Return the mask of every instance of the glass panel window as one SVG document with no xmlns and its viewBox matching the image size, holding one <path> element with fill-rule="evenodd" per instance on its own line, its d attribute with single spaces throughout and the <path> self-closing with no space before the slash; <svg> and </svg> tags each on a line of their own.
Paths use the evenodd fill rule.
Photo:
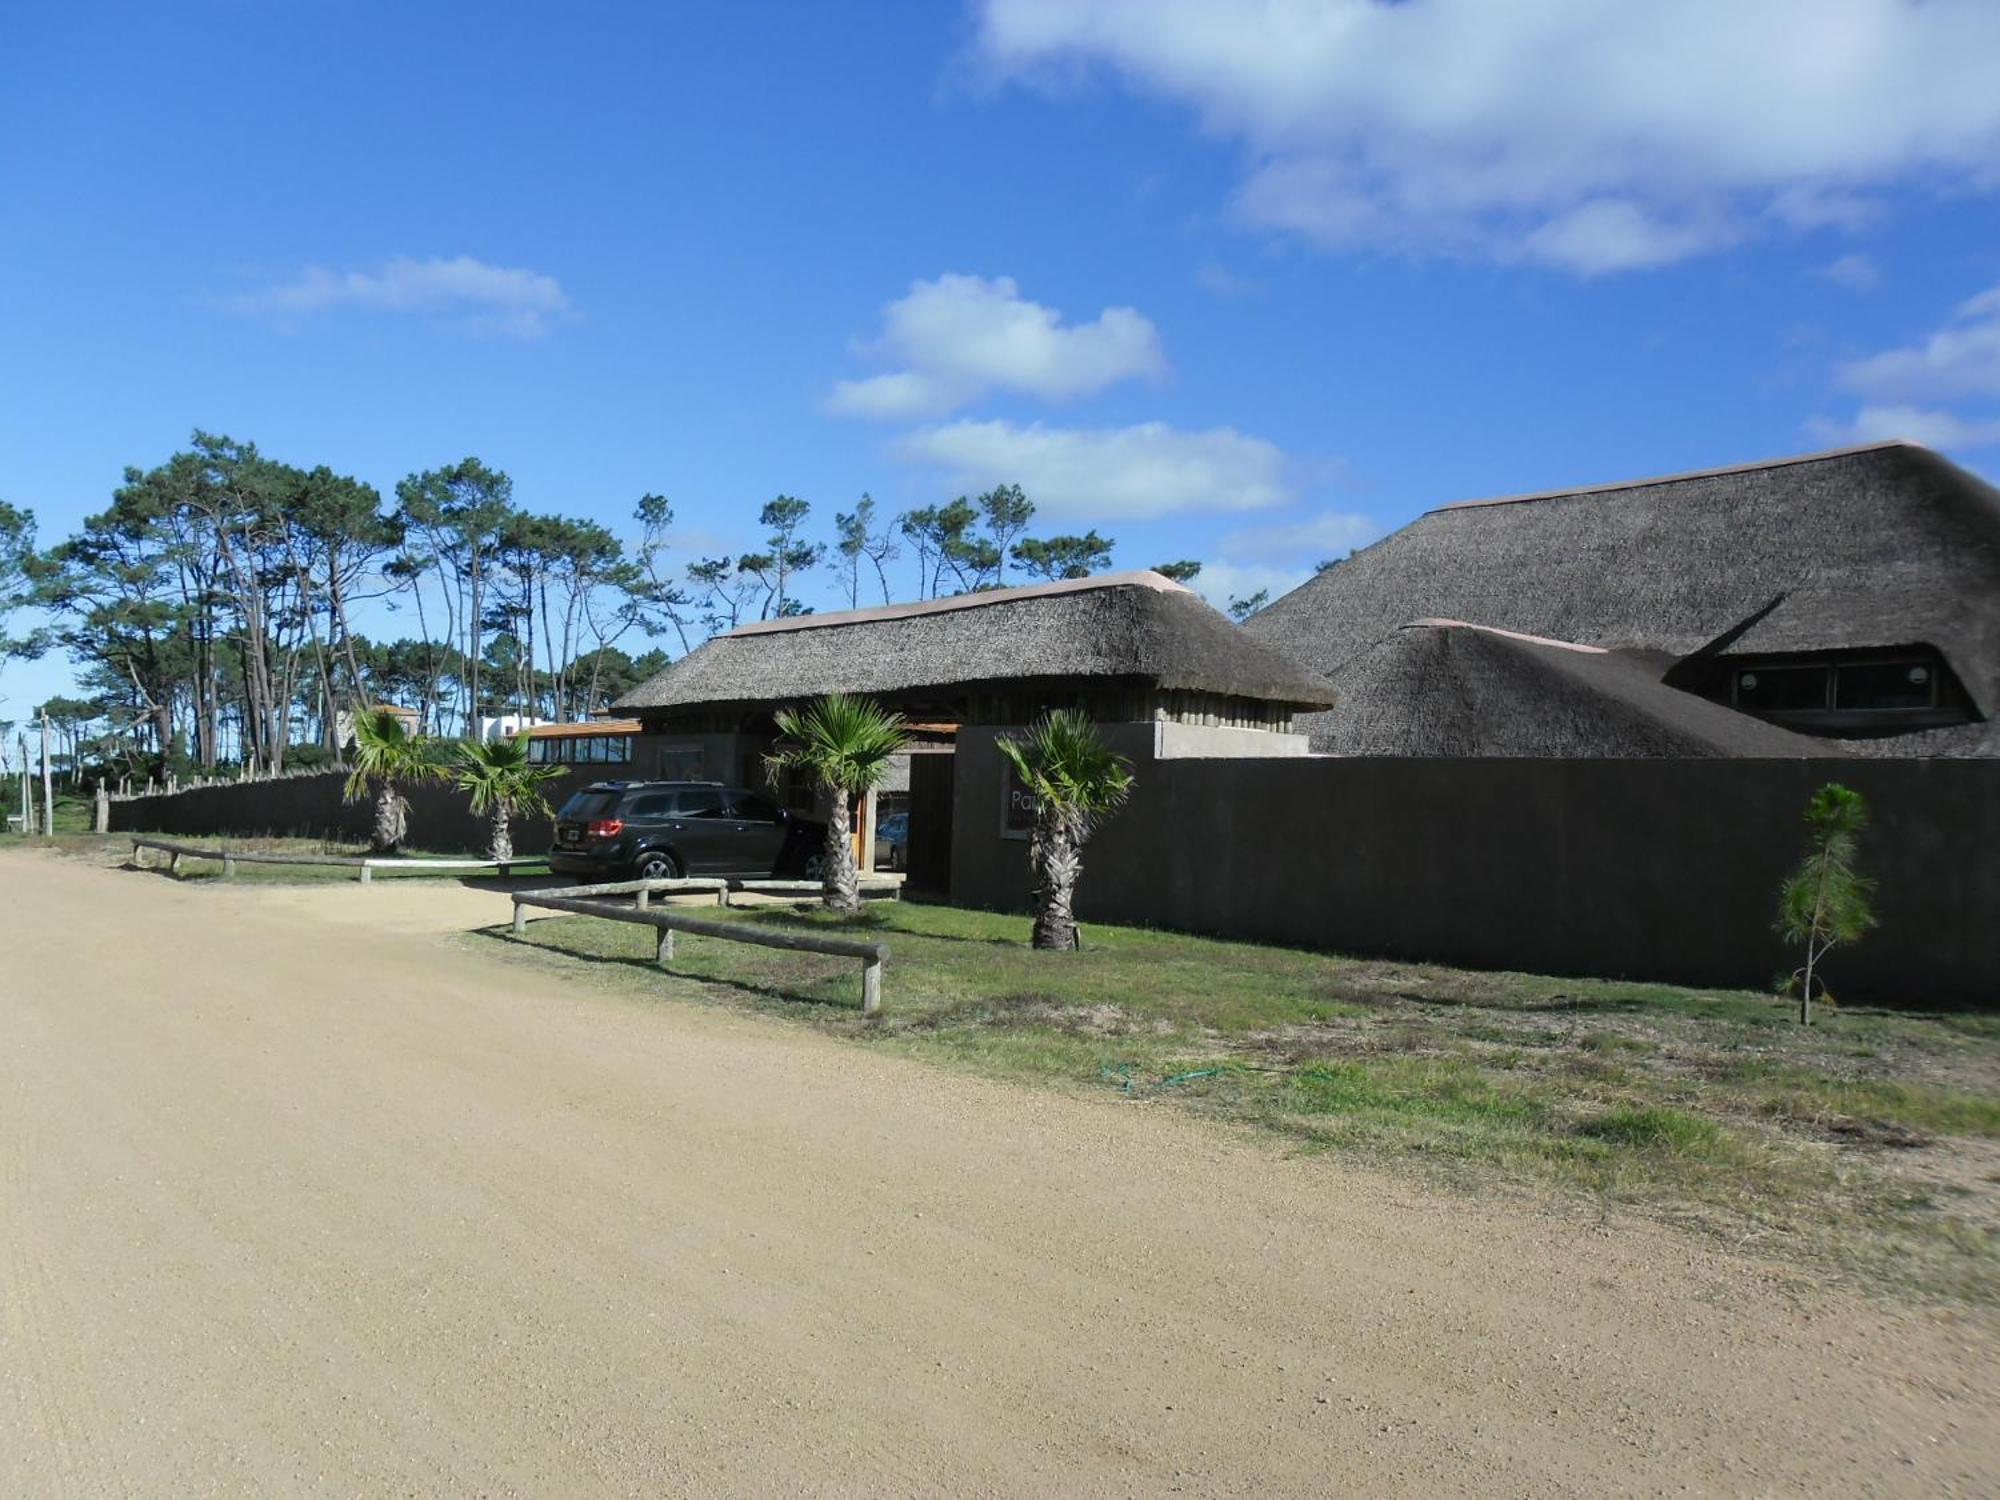
<svg viewBox="0 0 2000 1500">
<path fill-rule="evenodd" d="M 678 810 L 682 816 L 704 818 L 720 818 L 727 815 L 727 806 L 720 787 L 704 787 L 687 789 L 678 793 Z"/>
<path fill-rule="evenodd" d="M 674 798 L 672 794 L 656 793 L 635 798 L 628 806 L 625 816 L 634 820 L 660 820 L 674 816 Z"/>
<path fill-rule="evenodd" d="M 779 810 L 774 804 L 755 794 L 740 791 L 734 798 L 733 815 L 744 821 L 771 823 L 780 821 Z"/>
<path fill-rule="evenodd" d="M 659 772 L 661 779 L 673 781 L 701 780 L 705 773 L 705 756 L 701 746 L 663 748 L 659 754 Z"/>
<path fill-rule="evenodd" d="M 1762 666 L 1736 670 L 1733 680 L 1733 699 L 1738 707 L 1760 712 L 1777 712 L 1823 710 L 1828 707 L 1831 669 L 1827 664 Z"/>
<path fill-rule="evenodd" d="M 1936 670 L 1925 662 L 1889 662 L 1842 664 L 1837 667 L 1835 681 L 1835 707 L 1845 710 L 1929 709 L 1936 701 Z"/>
</svg>

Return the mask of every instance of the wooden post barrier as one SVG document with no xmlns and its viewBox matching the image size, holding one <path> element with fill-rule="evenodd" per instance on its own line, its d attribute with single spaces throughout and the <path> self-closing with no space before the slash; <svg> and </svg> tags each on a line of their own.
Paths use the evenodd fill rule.
<svg viewBox="0 0 2000 1500">
<path fill-rule="evenodd" d="M 889 952 L 886 943 L 804 933 L 780 932 L 690 915 L 671 909 L 617 905 L 599 900 L 582 899 L 574 894 L 557 895 L 547 891 L 519 891 L 511 893 L 515 909 L 514 933 L 523 932 L 522 911 L 531 906 L 653 927 L 658 930 L 656 961 L 663 964 L 673 956 L 672 934 L 680 932 L 784 950 L 810 952 L 862 960 L 862 1010 L 871 1015 L 880 1010 L 882 969 Z M 636 884 L 688 884 L 684 882 L 625 883 L 619 885 L 626 890 Z"/>
<path fill-rule="evenodd" d="M 133 838 L 133 863 L 140 868 L 146 868 L 142 853 L 150 848 L 170 855 L 169 871 L 178 873 L 182 858 L 202 859 L 222 862 L 224 878 L 234 876 L 236 863 L 306 866 L 328 866 L 355 869 L 362 884 L 369 884 L 375 869 L 451 870 L 493 869 L 506 879 L 516 865 L 540 862 L 532 857 L 516 857 L 505 862 L 488 859 L 413 859 L 200 847 L 163 839 Z M 724 882 L 695 882 L 704 889 L 720 886 Z"/>
</svg>

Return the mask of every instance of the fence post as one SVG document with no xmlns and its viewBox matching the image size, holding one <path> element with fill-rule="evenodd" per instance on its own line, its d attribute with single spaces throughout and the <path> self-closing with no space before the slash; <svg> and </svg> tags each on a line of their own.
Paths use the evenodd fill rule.
<svg viewBox="0 0 2000 1500">
<path fill-rule="evenodd" d="M 650 906 L 650 888 L 642 883 L 636 893 L 636 908 L 640 910 L 647 910 Z"/>
<path fill-rule="evenodd" d="M 169 866 L 169 873 L 178 876 L 182 856 L 178 851 L 174 851 L 171 855 Z"/>
<path fill-rule="evenodd" d="M 523 903 L 515 902 L 513 912 L 512 930 L 515 937 L 524 936 L 527 918 L 527 908 Z"/>
<path fill-rule="evenodd" d="M 361 884 L 371 884 L 372 867 L 364 860 L 360 867 L 359 878 Z"/>
<path fill-rule="evenodd" d="M 96 789 L 94 803 L 94 832 L 101 835 L 109 833 L 110 809 L 110 798 L 101 778 Z"/>
<path fill-rule="evenodd" d="M 881 977 L 882 965 L 880 959 L 872 958 L 865 961 L 862 975 L 863 985 L 863 1014 L 872 1014 L 878 1012 L 881 1004 Z"/>
<path fill-rule="evenodd" d="M 674 957 L 674 931 L 669 927 L 660 927 L 658 931 L 656 962 L 664 964 Z"/>
<path fill-rule="evenodd" d="M 235 860 L 225 853 L 222 862 L 224 879 L 234 878 L 235 870 Z"/>
</svg>

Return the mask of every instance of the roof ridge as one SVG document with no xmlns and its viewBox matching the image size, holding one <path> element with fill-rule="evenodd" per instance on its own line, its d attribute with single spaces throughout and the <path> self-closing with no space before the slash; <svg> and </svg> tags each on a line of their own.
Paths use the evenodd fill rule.
<svg viewBox="0 0 2000 1500">
<path fill-rule="evenodd" d="M 1676 472 L 1627 480 L 1456 501 L 1432 507 L 1423 514 L 1436 514 L 1448 511 L 1619 492 L 1678 482 L 1787 467 L 1896 448 L 1910 448 L 1922 452 L 1932 451 L 1910 439 L 1897 438 L 1794 455 Z"/>
<path fill-rule="evenodd" d="M 1181 585 L 1152 570 L 1130 570 L 1082 578 L 985 590 L 948 597 L 828 613 L 792 616 L 740 625 L 716 640 L 915 617 L 1074 592 L 1123 587 L 1142 587 L 1165 593 L 1192 593 Z"/>
<path fill-rule="evenodd" d="M 1540 636 L 1508 629 L 1448 618 L 1424 618 L 1407 622 L 1398 629 L 1430 628 L 1465 629 L 1540 646 L 1545 646 L 1590 655 L 1611 655 L 1606 648 Z"/>
</svg>

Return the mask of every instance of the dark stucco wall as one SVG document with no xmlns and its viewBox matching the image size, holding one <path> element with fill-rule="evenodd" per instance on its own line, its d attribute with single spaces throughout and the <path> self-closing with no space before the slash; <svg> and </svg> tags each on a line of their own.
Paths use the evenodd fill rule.
<svg viewBox="0 0 2000 1500">
<path fill-rule="evenodd" d="M 211 786 L 111 802 L 111 829 L 116 832 L 147 832 L 191 838 L 215 836 L 320 838 L 343 844 L 365 844 L 372 828 L 372 804 L 342 802 L 343 774 L 332 772 L 265 781 Z M 485 820 L 470 814 L 465 793 L 450 785 L 430 784 L 410 788 L 410 845 L 428 850 L 483 853 L 487 842 Z M 516 817 L 513 828 L 517 851 L 536 854 L 546 849 L 550 834 L 548 819 Z M 580 776 L 574 770 L 545 789 L 551 803 L 558 806 Z M 620 767 L 587 767 L 581 781 L 620 773 Z"/>
<path fill-rule="evenodd" d="M 1863 868 L 1879 881 L 1880 930 L 1832 962 L 1835 995 L 1909 1005 L 2000 1006 L 2000 764 L 1991 761 L 1338 759 L 1154 760 L 1139 757 L 1136 794 L 1087 849 L 1078 910 L 1086 919 L 1129 922 L 1353 952 L 1494 968 L 1733 986 L 1763 987 L 1797 962 L 1771 930 L 1777 884 L 1802 852 L 1802 808 L 1814 788 L 1838 779 L 1868 796 L 1875 821 L 1863 838 Z M 1025 844 L 999 839 L 1000 762 L 988 739 L 962 745 L 957 773 L 952 899 L 965 904 L 1020 908 L 1028 897 Z"/>
</svg>

